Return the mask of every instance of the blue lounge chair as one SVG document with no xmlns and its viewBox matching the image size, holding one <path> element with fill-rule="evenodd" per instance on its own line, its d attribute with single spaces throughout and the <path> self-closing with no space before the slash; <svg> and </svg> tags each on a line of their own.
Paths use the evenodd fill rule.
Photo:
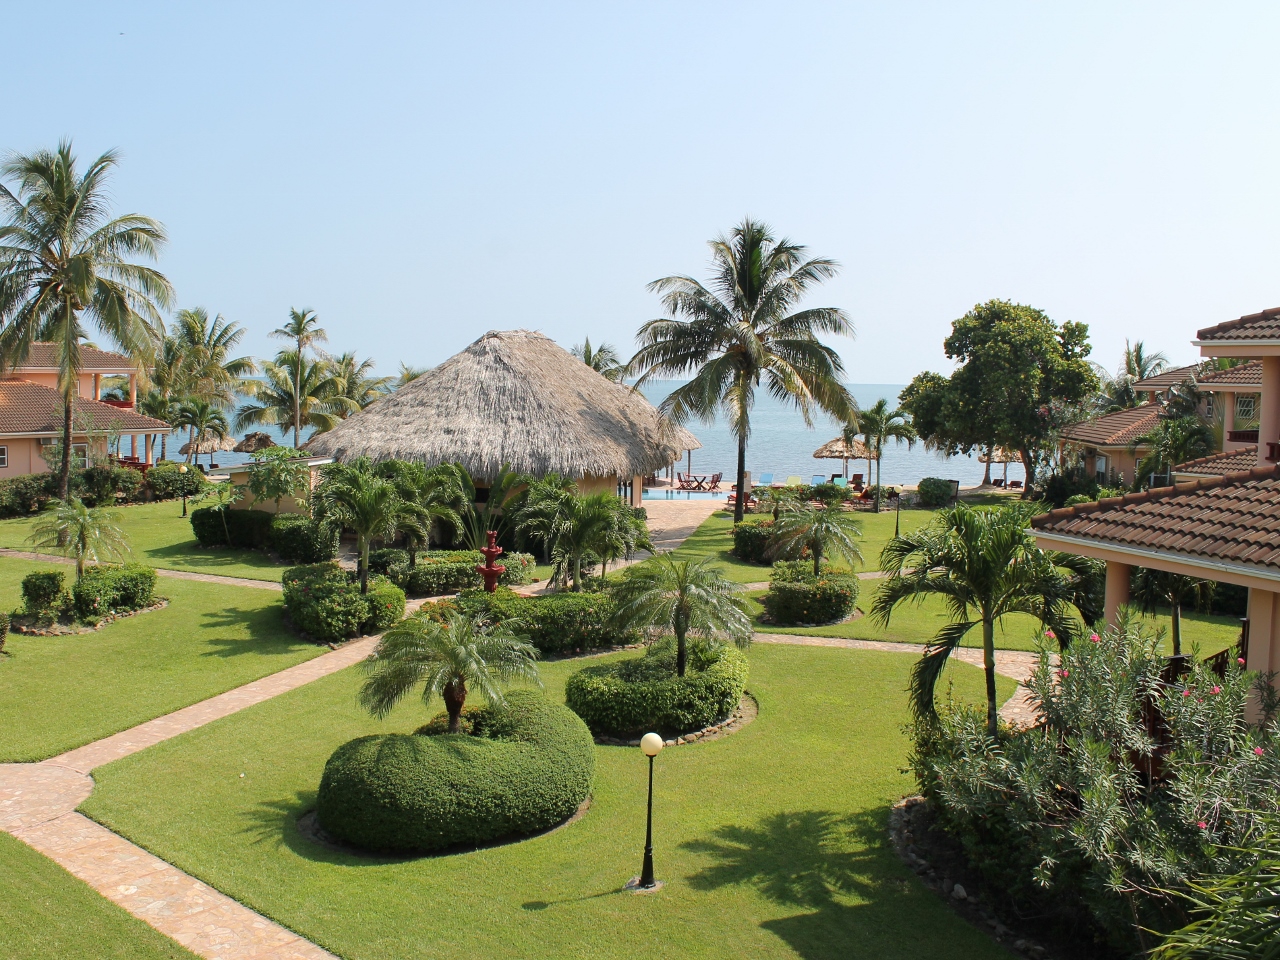
<svg viewBox="0 0 1280 960">
<path fill-rule="evenodd" d="M 825 475 L 813 475 L 811 479 L 811 485 L 816 486 L 828 482 Z"/>
<path fill-rule="evenodd" d="M 764 473 L 766 474 L 761 474 L 757 481 L 752 485 L 769 486 L 773 483 L 773 473 Z"/>
<path fill-rule="evenodd" d="M 848 480 L 843 477 L 836 477 L 832 482 L 836 487 L 842 489 L 847 488 L 848 484 Z"/>
</svg>

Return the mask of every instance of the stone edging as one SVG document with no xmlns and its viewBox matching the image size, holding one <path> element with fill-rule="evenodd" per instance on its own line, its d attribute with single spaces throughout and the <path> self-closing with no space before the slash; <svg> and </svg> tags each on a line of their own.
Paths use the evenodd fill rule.
<svg viewBox="0 0 1280 960">
<path fill-rule="evenodd" d="M 169 605 L 169 598 L 160 598 L 154 603 L 144 608 L 108 615 L 93 625 L 79 624 L 75 626 L 64 626 L 56 623 L 49 628 L 36 628 L 27 626 L 11 618 L 10 630 L 19 635 L 43 637 L 72 636 L 92 633 L 115 621 L 163 609 Z"/>
<path fill-rule="evenodd" d="M 676 746 L 685 744 L 722 738 L 739 730 L 757 718 L 759 710 L 758 703 L 752 694 L 745 691 L 738 706 L 727 720 L 678 737 L 664 740 L 664 746 Z M 600 736 L 595 738 L 595 742 L 600 745 L 638 747 L 641 739 L 625 740 L 610 737 Z"/>
</svg>

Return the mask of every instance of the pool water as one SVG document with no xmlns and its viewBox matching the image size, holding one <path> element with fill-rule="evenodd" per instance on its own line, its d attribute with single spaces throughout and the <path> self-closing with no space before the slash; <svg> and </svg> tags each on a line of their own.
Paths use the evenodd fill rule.
<svg viewBox="0 0 1280 960">
<path fill-rule="evenodd" d="M 709 492 L 682 491 L 666 488 L 646 488 L 643 492 L 642 500 L 692 500 L 725 499 L 729 496 L 727 492 Z"/>
</svg>

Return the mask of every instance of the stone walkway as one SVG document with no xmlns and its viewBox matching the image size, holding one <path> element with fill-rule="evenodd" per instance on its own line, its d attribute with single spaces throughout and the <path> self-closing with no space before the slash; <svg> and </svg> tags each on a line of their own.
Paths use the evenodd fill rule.
<svg viewBox="0 0 1280 960">
<path fill-rule="evenodd" d="M 279 580 L 271 581 L 176 570 L 156 568 L 157 575 L 169 578 L 271 590 L 281 592 L 282 586 Z M 75 562 L 71 559 L 58 555 L 44 554 L 7 548 L 0 548 L 0 557 L 69 564 Z"/>
</svg>

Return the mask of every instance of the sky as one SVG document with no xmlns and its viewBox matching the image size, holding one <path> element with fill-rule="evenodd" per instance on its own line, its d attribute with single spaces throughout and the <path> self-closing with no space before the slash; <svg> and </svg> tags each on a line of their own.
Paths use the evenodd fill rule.
<svg viewBox="0 0 1280 960">
<path fill-rule="evenodd" d="M 171 236 L 160 263 L 184 307 L 201 305 L 247 327 L 246 352 L 265 357 L 279 346 L 265 336 L 297 306 L 316 309 L 335 349 L 374 357 L 380 372 L 439 362 L 490 329 L 537 328 L 567 346 L 587 335 L 630 354 L 636 328 L 662 311 L 646 283 L 669 274 L 707 275 L 707 241 L 749 215 L 843 266 L 807 303 L 843 307 L 856 325 L 857 338 L 836 340 L 851 382 L 904 383 L 922 369 L 950 370 L 941 345 L 951 322 L 981 300 L 1008 298 L 1090 326 L 1095 360 L 1114 369 L 1127 337 L 1188 364 L 1195 329 L 1280 304 L 1279 75 L 1274 56 L 1280 16 L 1277 4 L 777 3 L 198 4 L 60 3 L 53 43 L 45 6 L 2 0 L 6 63 L 0 150 L 30 152 L 69 137 L 83 160 L 115 147 L 123 156 L 112 186 L 115 209 L 159 218 Z"/>
</svg>

